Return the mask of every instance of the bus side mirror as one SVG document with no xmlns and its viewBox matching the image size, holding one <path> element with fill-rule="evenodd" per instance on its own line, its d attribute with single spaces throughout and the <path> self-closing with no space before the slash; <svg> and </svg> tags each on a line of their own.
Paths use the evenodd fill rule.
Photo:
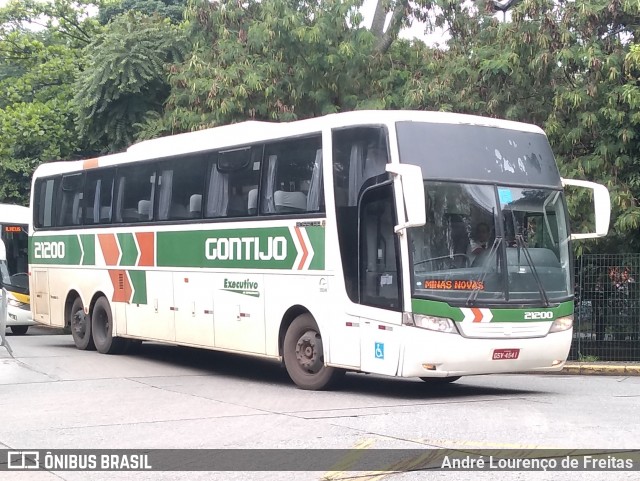
<svg viewBox="0 0 640 481">
<path fill-rule="evenodd" d="M 426 214 L 425 191 L 423 181 L 421 167 L 407 164 L 386 164 L 386 171 L 399 178 L 401 182 L 404 204 L 404 209 L 406 217 L 404 221 L 395 226 L 394 231 L 397 233 L 411 227 L 419 227 L 425 225 L 426 221 Z"/>
<path fill-rule="evenodd" d="M 608 189 L 603 185 L 596 183 L 582 180 L 566 179 L 562 178 L 562 183 L 563 187 L 568 186 L 582 187 L 593 191 L 593 195 L 595 218 L 595 233 L 577 233 L 570 236 L 571 240 L 578 240 L 602 237 L 607 236 L 610 221 L 611 209 L 611 203 Z"/>
</svg>

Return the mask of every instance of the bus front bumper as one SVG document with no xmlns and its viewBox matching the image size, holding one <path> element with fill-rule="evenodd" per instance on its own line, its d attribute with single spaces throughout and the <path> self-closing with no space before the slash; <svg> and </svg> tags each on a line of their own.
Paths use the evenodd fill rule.
<svg viewBox="0 0 640 481">
<path fill-rule="evenodd" d="M 572 329 L 538 338 L 511 339 L 507 338 L 486 339 L 482 338 L 466 338 L 456 334 L 439 333 L 413 327 L 404 327 L 404 346 L 399 368 L 399 375 L 403 377 L 443 377 L 531 371 L 557 371 L 562 369 L 568 355 L 572 339 Z M 499 353 L 509 352 L 512 357 L 517 350 L 517 359 L 501 358 Z"/>
</svg>

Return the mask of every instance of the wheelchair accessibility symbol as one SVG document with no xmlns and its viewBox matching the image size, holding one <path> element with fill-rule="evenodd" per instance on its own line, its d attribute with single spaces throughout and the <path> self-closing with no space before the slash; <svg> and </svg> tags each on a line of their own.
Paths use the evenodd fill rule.
<svg viewBox="0 0 640 481">
<path fill-rule="evenodd" d="M 384 343 L 376 342 L 375 345 L 375 358 L 378 359 L 384 359 Z"/>
</svg>

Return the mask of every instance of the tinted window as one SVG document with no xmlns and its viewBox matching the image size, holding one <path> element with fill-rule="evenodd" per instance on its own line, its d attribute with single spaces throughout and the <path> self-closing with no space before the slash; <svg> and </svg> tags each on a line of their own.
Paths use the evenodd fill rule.
<svg viewBox="0 0 640 481">
<path fill-rule="evenodd" d="M 356 206 L 362 189 L 369 179 L 385 174 L 385 167 L 388 162 L 388 152 L 386 131 L 382 128 L 370 127 L 333 130 L 333 169 L 336 206 Z"/>
<path fill-rule="evenodd" d="M 397 127 L 398 142 L 401 162 L 422 166 L 423 179 L 440 180 L 463 180 L 467 182 L 496 182 L 506 184 L 562 187 L 556 163 L 548 141 L 545 135 L 538 133 L 475 125 L 443 124 L 420 122 L 398 122 Z"/>
<path fill-rule="evenodd" d="M 261 213 L 266 214 L 275 214 L 317 212 L 324 212 L 324 204 L 322 174 L 322 162 L 321 135 L 313 137 L 279 142 L 268 145 L 265 151 L 265 164 L 262 191 Z"/>
<path fill-rule="evenodd" d="M 155 186 L 155 167 L 148 165 L 143 165 L 139 166 L 131 166 L 119 168 L 118 172 L 116 185 L 117 191 L 116 203 L 114 213 L 114 221 L 127 223 L 132 222 L 142 222 L 152 220 L 153 216 L 153 205 Z"/>
<path fill-rule="evenodd" d="M 35 217 L 35 223 L 37 227 L 52 227 L 54 224 L 54 216 L 55 196 L 56 188 L 60 181 L 60 176 L 59 178 L 42 180 L 36 183 L 36 196 L 34 205 Z"/>
<path fill-rule="evenodd" d="M 109 223 L 111 220 L 111 211 L 113 190 L 114 174 L 114 169 L 107 170 L 88 171 L 85 183 L 85 190 L 84 197 L 85 201 L 84 208 L 84 224 L 89 225 Z"/>
<path fill-rule="evenodd" d="M 388 161 L 387 136 L 385 128 L 376 127 L 361 127 L 336 130 L 332 131 L 333 167 L 334 191 L 336 206 L 336 214 L 341 258 L 346 289 L 351 300 L 358 302 L 358 201 L 363 188 L 376 182 L 385 180 L 389 177 L 385 172 L 385 166 Z"/>
<path fill-rule="evenodd" d="M 203 215 L 201 209 L 205 178 L 205 156 L 199 155 L 161 163 L 158 170 L 159 175 L 158 188 L 158 205 L 157 220 L 176 220 L 194 218 L 199 218 Z"/>
<path fill-rule="evenodd" d="M 58 205 L 56 226 L 69 226 L 80 225 L 82 222 L 82 205 L 84 185 L 84 174 L 74 174 L 70 175 L 64 175 L 59 185 L 57 196 L 57 203 Z"/>
<path fill-rule="evenodd" d="M 219 153 L 215 161 L 211 163 L 209 170 L 208 187 L 205 209 L 205 216 L 210 218 L 225 217 L 236 217 L 254 215 L 257 209 L 258 188 L 262 148 L 238 149 L 232 151 Z M 224 166 L 222 170 L 218 168 L 218 160 Z"/>
</svg>

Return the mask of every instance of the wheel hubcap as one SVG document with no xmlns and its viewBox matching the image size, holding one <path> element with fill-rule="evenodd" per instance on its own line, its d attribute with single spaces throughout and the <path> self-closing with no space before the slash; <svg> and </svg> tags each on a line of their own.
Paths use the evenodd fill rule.
<svg viewBox="0 0 640 481">
<path fill-rule="evenodd" d="M 310 373 L 316 373 L 323 367 L 323 354 L 322 341 L 318 333 L 313 330 L 308 330 L 299 338 L 296 347 L 296 357 L 299 364 L 302 369 Z"/>
<path fill-rule="evenodd" d="M 84 338 L 87 328 L 87 322 L 86 318 L 83 314 L 82 310 L 78 310 L 72 317 L 72 327 L 75 332 L 80 338 Z"/>
</svg>

